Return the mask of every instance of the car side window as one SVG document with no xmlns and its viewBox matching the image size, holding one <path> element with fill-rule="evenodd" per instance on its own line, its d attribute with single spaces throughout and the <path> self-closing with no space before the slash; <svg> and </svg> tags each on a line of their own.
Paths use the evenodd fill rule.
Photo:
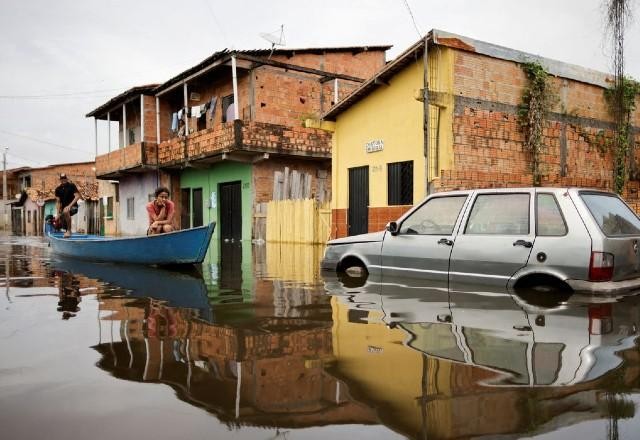
<svg viewBox="0 0 640 440">
<path fill-rule="evenodd" d="M 529 233 L 529 222 L 530 198 L 529 194 L 515 193 L 507 194 L 482 194 L 477 196 L 474 203 L 465 228 L 465 234 L 521 235 Z"/>
<path fill-rule="evenodd" d="M 536 215 L 536 221 L 537 235 L 542 236 L 564 236 L 568 231 L 561 212 L 556 200 L 553 194 L 539 193 L 541 194 L 537 194 Z"/>
<path fill-rule="evenodd" d="M 403 221 L 400 230 L 400 234 L 439 235 L 451 235 L 457 219 L 467 196 L 464 196 L 448 196 L 433 198 L 428 201 L 415 211 Z"/>
</svg>

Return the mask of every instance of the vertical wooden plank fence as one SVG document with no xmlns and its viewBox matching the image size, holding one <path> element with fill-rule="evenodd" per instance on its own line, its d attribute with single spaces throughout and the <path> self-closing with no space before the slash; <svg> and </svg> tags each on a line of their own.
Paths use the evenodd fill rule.
<svg viewBox="0 0 640 440">
<path fill-rule="evenodd" d="M 328 203 L 321 203 L 312 199 L 299 199 L 295 200 L 275 200 L 267 203 L 266 226 L 266 242 L 295 243 L 309 243 L 324 244 L 328 239 L 330 232 L 330 211 Z"/>
</svg>

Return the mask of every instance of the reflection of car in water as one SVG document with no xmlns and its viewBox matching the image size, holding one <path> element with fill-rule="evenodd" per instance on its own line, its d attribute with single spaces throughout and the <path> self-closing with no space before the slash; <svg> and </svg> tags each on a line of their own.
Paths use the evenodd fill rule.
<svg viewBox="0 0 640 440">
<path fill-rule="evenodd" d="M 618 367 L 623 362 L 616 352 L 635 346 L 640 320 L 640 297 L 624 297 L 619 302 L 603 303 L 565 303 L 548 309 L 526 303 L 519 297 L 506 291 L 501 293 L 482 291 L 457 291 L 421 285 L 411 280 L 388 280 L 376 283 L 371 276 L 363 287 L 349 288 L 336 278 L 325 276 L 325 285 L 329 294 L 337 295 L 350 309 L 364 311 L 377 311 L 385 324 L 403 329 L 408 334 L 407 345 L 430 356 L 480 367 L 506 374 L 486 385 L 533 386 L 563 386 L 593 380 Z"/>
</svg>

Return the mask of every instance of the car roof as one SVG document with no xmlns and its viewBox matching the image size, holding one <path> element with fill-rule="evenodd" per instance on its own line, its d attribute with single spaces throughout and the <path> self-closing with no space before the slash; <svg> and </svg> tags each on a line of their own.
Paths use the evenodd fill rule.
<svg viewBox="0 0 640 440">
<path fill-rule="evenodd" d="M 552 192 L 563 192 L 570 191 L 575 192 L 583 191 L 598 192 L 614 194 L 607 190 L 598 188 L 576 187 L 509 187 L 507 188 L 480 188 L 460 190 L 455 190 L 432 193 L 429 197 L 434 197 L 452 195 L 467 195 L 473 193 L 507 193 L 530 192 L 532 191 L 543 192 L 547 191 Z"/>
</svg>

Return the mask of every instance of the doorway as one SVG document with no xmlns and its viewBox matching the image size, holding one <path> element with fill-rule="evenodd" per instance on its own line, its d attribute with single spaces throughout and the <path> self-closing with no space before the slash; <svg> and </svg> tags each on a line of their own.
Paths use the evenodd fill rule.
<svg viewBox="0 0 640 440">
<path fill-rule="evenodd" d="M 348 236 L 356 235 L 368 232 L 368 217 L 369 195 L 369 166 L 349 168 L 349 196 L 348 219 Z"/>
<path fill-rule="evenodd" d="M 219 186 L 220 200 L 220 231 L 222 240 L 241 240 L 242 236 L 242 210 L 241 181 L 234 182 L 222 183 Z"/>
</svg>

